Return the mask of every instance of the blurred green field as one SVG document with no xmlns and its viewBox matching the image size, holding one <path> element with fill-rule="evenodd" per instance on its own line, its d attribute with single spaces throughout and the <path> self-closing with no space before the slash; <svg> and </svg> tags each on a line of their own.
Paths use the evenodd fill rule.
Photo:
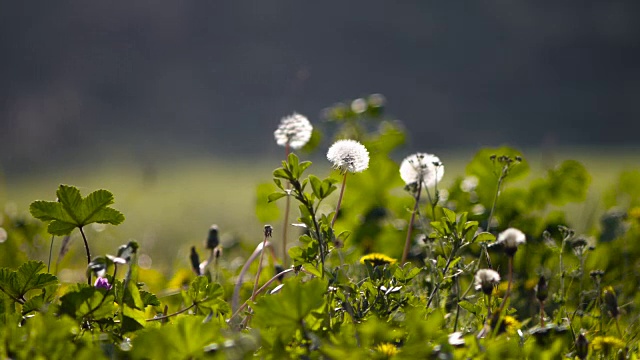
<svg viewBox="0 0 640 360">
<path fill-rule="evenodd" d="M 30 176 L 5 174 L 0 179 L 0 202 L 6 212 L 28 214 L 28 205 L 35 199 L 54 200 L 57 186 L 62 183 L 78 186 L 84 195 L 98 188 L 108 189 L 116 195 L 114 207 L 125 214 L 127 220 L 119 227 L 107 226 L 92 227 L 89 233 L 93 254 L 114 253 L 117 246 L 131 239 L 137 240 L 151 260 L 153 268 L 165 272 L 177 267 L 188 267 L 189 247 L 196 245 L 201 250 L 210 224 L 218 224 L 221 230 L 223 244 L 229 245 L 238 241 L 252 247 L 261 240 L 262 226 L 255 215 L 256 185 L 271 181 L 271 172 L 280 165 L 278 159 L 226 159 L 187 155 L 183 157 L 176 156 L 154 167 L 124 158 L 108 162 L 40 171 Z M 601 193 L 613 184 L 621 170 L 640 168 L 640 152 L 634 149 L 584 149 L 577 148 L 554 151 L 525 150 L 524 154 L 532 166 L 529 179 L 541 176 L 545 169 L 562 160 L 573 159 L 582 162 L 593 176 L 589 198 L 584 204 L 570 205 L 571 218 L 578 222 L 586 211 L 597 210 Z M 444 186 L 448 185 L 454 178 L 464 175 L 464 166 L 475 154 L 474 150 L 438 153 L 445 166 Z M 316 153 L 316 160 L 309 173 L 325 176 L 331 171 L 327 162 Z M 42 239 L 37 258 L 45 261 L 50 239 Z M 76 238 L 70 257 L 82 258 L 84 250 Z M 281 219 L 273 223 L 276 233 L 281 226 Z M 580 231 L 581 224 L 573 224 Z"/>
</svg>

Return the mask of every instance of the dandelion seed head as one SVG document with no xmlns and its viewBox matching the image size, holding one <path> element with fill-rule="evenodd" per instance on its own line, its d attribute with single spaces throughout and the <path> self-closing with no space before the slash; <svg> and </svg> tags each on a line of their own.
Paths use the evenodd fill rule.
<svg viewBox="0 0 640 360">
<path fill-rule="evenodd" d="M 516 251 L 519 245 L 526 243 L 526 238 L 525 234 L 521 231 L 515 228 L 508 228 L 502 232 L 498 235 L 497 244 L 503 244 L 504 248 L 507 255 L 512 256 Z"/>
<path fill-rule="evenodd" d="M 474 282 L 476 290 L 481 290 L 487 295 L 491 294 L 495 285 L 499 284 L 500 280 L 500 275 L 496 271 L 489 269 L 481 269 L 476 272 L 475 278 L 475 282 Z"/>
<path fill-rule="evenodd" d="M 339 140 L 330 147 L 327 153 L 327 159 L 333 163 L 333 167 L 340 170 L 343 173 L 348 171 L 354 173 L 361 172 L 367 169 L 369 164 L 369 154 L 365 146 L 354 140 Z"/>
<path fill-rule="evenodd" d="M 292 115 L 282 118 L 280 124 L 274 134 L 275 140 L 279 146 L 286 146 L 288 143 L 291 148 L 296 149 L 302 148 L 309 140 L 313 131 L 313 127 L 306 117 L 297 113 L 293 113 Z"/>
<path fill-rule="evenodd" d="M 419 183 L 421 181 L 428 187 L 433 187 L 441 180 L 444 174 L 444 167 L 437 156 L 425 153 L 416 153 L 405 158 L 402 162 L 400 168 L 400 176 L 407 185 Z"/>
</svg>

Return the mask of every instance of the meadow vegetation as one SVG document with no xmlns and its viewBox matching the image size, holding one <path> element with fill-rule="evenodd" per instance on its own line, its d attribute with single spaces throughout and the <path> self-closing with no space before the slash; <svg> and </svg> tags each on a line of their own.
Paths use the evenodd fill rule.
<svg viewBox="0 0 640 360">
<path fill-rule="evenodd" d="M 431 154 L 427 144 L 420 154 L 400 154 L 409 130 L 385 117 L 383 97 L 374 95 L 328 108 L 322 132 L 299 113 L 284 118 L 275 132 L 275 146 L 282 146 L 282 161 L 269 165 L 214 163 L 204 159 L 171 171 L 146 171 L 135 184 L 113 174 L 140 171 L 127 166 L 74 174 L 80 189 L 64 179 L 40 179 L 24 182 L 0 218 L 0 358 L 112 358 L 135 359 L 248 358 L 460 359 L 553 358 L 637 359 L 640 318 L 637 302 L 640 277 L 639 248 L 634 244 L 640 236 L 640 170 L 611 171 L 612 165 L 634 160 L 600 157 L 586 159 L 587 165 L 573 159 L 533 165 L 535 156 L 507 146 L 488 148 L 449 161 L 450 156 Z M 103 189 L 99 179 L 108 179 L 110 191 Z"/>
</svg>

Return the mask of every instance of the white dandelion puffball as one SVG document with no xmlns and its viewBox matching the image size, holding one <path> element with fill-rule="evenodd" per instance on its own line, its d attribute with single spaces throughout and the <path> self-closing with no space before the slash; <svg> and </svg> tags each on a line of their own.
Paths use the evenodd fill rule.
<svg viewBox="0 0 640 360">
<path fill-rule="evenodd" d="M 500 275 L 496 271 L 489 269 L 481 269 L 476 272 L 475 278 L 475 282 L 474 282 L 476 290 L 482 290 L 486 295 L 490 294 L 493 290 L 493 286 L 499 284 L 500 280 Z"/>
<path fill-rule="evenodd" d="M 506 253 L 511 256 L 515 253 L 519 245 L 526 243 L 526 238 L 525 234 L 521 231 L 515 228 L 508 228 L 499 234 L 496 243 L 503 245 Z"/>
<path fill-rule="evenodd" d="M 274 133 L 275 140 L 279 146 L 286 146 L 288 143 L 291 148 L 296 149 L 302 148 L 309 140 L 311 138 L 313 127 L 306 117 L 297 113 L 295 113 L 290 116 L 282 118 L 277 130 Z"/>
<path fill-rule="evenodd" d="M 428 187 L 433 187 L 439 182 L 440 182 L 444 174 L 444 167 L 437 156 L 425 153 L 416 153 L 405 158 L 402 162 L 400 168 L 400 176 L 407 185 L 417 183 L 421 181 Z"/>
<path fill-rule="evenodd" d="M 354 140 L 339 140 L 330 147 L 327 153 L 327 159 L 333 163 L 334 168 L 338 169 L 343 173 L 348 171 L 354 173 L 361 172 L 367 169 L 369 164 L 369 154 L 365 146 Z"/>
</svg>

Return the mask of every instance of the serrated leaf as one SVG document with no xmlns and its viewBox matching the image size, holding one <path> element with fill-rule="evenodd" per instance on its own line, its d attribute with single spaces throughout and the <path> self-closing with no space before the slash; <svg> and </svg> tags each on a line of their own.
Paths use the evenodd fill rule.
<svg viewBox="0 0 640 360">
<path fill-rule="evenodd" d="M 158 328 L 147 328 L 138 332 L 133 341 L 132 351 L 130 356 L 134 359 L 199 359 L 205 356 L 204 350 L 206 345 L 210 345 L 220 337 L 219 332 L 219 325 L 214 321 L 203 323 L 202 317 L 196 316 L 184 316 L 177 318 L 174 322 Z"/>
<path fill-rule="evenodd" d="M 22 264 L 16 271 L 6 268 L 0 269 L 0 287 L 5 292 L 11 296 L 18 299 L 24 298 L 24 296 L 29 290 L 42 289 L 50 285 L 58 284 L 58 279 L 54 275 L 47 273 L 40 273 L 45 267 L 44 263 L 32 260 Z"/>
<path fill-rule="evenodd" d="M 278 329 L 278 334 L 281 339 L 288 339 L 300 326 L 301 321 L 313 310 L 318 308 L 324 304 L 324 295 L 327 290 L 327 281 L 319 278 L 315 278 L 305 283 L 301 283 L 297 277 L 285 280 L 283 289 L 278 293 L 273 295 L 264 296 L 259 299 L 258 303 L 254 305 L 255 316 L 254 320 L 257 325 L 266 328 L 274 328 Z"/>
<path fill-rule="evenodd" d="M 140 294 L 144 307 L 149 306 L 159 306 L 162 304 L 161 303 L 155 294 L 142 290 L 140 290 Z"/>
<path fill-rule="evenodd" d="M 53 202 L 47 201 L 34 201 L 30 206 L 30 212 L 34 217 L 43 221 L 51 221 L 48 228 L 49 233 L 56 235 L 64 235 L 68 234 L 76 227 L 80 228 L 91 223 L 97 223 L 117 225 L 124 221 L 124 215 L 118 211 L 107 206 L 112 205 L 114 200 L 112 192 L 102 189 L 94 191 L 85 198 L 82 198 L 80 192 L 76 187 L 65 185 L 60 185 L 56 193 L 58 197 L 58 201 Z"/>
</svg>

